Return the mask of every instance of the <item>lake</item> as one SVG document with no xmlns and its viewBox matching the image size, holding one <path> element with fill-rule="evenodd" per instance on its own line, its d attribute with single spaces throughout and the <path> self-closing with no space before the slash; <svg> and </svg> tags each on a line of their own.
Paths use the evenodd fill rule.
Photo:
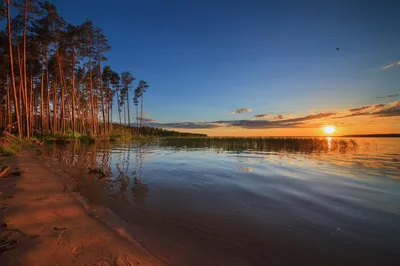
<svg viewBox="0 0 400 266">
<path fill-rule="evenodd" d="M 400 265 L 400 139 L 369 139 L 359 138 L 357 147 L 352 149 L 330 149 L 334 139 L 329 139 L 325 148 L 298 147 L 284 144 L 270 145 L 245 142 L 225 141 L 215 142 L 183 140 L 165 140 L 148 143 L 101 143 L 90 146 L 49 147 L 50 163 L 53 168 L 67 172 L 76 178 L 79 184 L 76 190 L 95 206 L 103 206 L 111 210 L 121 220 L 128 232 L 153 254 L 169 265 L 383 265 Z M 88 174 L 88 167 L 101 169 L 106 175 Z"/>
</svg>

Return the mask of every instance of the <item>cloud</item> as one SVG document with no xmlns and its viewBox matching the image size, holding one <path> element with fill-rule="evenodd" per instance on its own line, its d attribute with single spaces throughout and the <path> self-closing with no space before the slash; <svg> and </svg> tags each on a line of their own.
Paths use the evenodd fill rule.
<svg viewBox="0 0 400 266">
<path fill-rule="evenodd" d="M 381 69 L 385 70 L 390 68 L 400 66 L 400 61 L 396 62 L 398 63 L 394 62 L 396 63 L 392 63 L 382 66 Z"/>
<path fill-rule="evenodd" d="M 140 117 L 136 117 L 136 119 L 140 121 L 141 119 L 144 124 L 152 123 L 156 123 L 156 120 L 148 118 L 144 118 L 143 116 L 142 120 Z"/>
<path fill-rule="evenodd" d="M 276 115 L 268 114 L 260 114 L 258 115 L 254 115 L 254 118 L 271 118 L 272 116 L 272 120 L 281 120 L 290 118 L 293 115 L 289 114 L 280 114 Z"/>
<path fill-rule="evenodd" d="M 153 125 L 155 126 L 165 128 L 172 128 L 191 129 L 211 129 L 220 127 L 224 127 L 225 125 L 220 124 L 212 122 L 177 122 L 175 123 L 158 123 Z"/>
<path fill-rule="evenodd" d="M 391 68 L 395 66 L 393 63 L 391 64 L 385 65 L 380 68 L 384 70 Z"/>
<path fill-rule="evenodd" d="M 260 120 L 233 120 L 229 121 L 217 121 L 214 123 L 223 124 L 227 127 L 239 127 L 248 129 L 252 129 L 281 128 L 290 128 L 295 127 L 300 124 L 302 124 L 300 122 L 282 121 Z"/>
<path fill-rule="evenodd" d="M 356 112 L 361 111 L 367 109 L 371 107 L 371 105 L 364 105 L 366 106 L 362 106 L 355 108 L 350 109 L 347 111 L 352 112 Z"/>
<path fill-rule="evenodd" d="M 154 125 L 156 126 L 166 128 L 196 129 L 209 129 L 225 127 L 239 127 L 249 129 L 257 129 L 280 128 L 309 127 L 314 127 L 303 123 L 310 120 L 316 120 L 325 118 L 333 116 L 337 113 L 333 112 L 324 112 L 322 113 L 317 113 L 305 116 L 288 119 L 273 120 L 226 120 L 207 122 L 187 122 L 167 123 L 163 124 L 161 123 Z"/>
<path fill-rule="evenodd" d="M 395 102 L 384 104 L 380 104 L 366 105 L 346 110 L 323 112 L 319 112 L 303 116 L 293 117 L 290 115 L 275 115 L 275 116 L 264 114 L 255 115 L 254 118 L 270 118 L 268 119 L 226 120 L 205 122 L 187 122 L 165 123 L 157 123 L 153 125 L 164 128 L 191 129 L 208 129 L 234 127 L 238 127 L 248 129 L 260 129 L 283 128 L 313 128 L 322 126 L 327 123 L 326 119 L 330 119 L 329 123 L 336 125 L 346 126 L 355 125 L 350 121 L 339 121 L 335 119 L 361 116 L 384 117 L 389 117 L 400 116 L 400 101 L 395 101 Z"/>
<path fill-rule="evenodd" d="M 393 95 L 381 96 L 377 96 L 377 98 L 387 98 L 400 97 L 400 94 L 391 94 Z"/>
<path fill-rule="evenodd" d="M 282 121 L 284 121 L 301 122 L 310 120 L 314 120 L 326 118 L 334 116 L 338 113 L 335 112 L 320 112 L 309 115 L 285 120 Z"/>
<path fill-rule="evenodd" d="M 335 118 L 343 118 L 359 116 L 371 115 L 372 116 L 396 116 L 400 115 L 400 104 L 399 100 L 394 102 L 385 104 L 376 104 L 358 107 L 358 108 L 349 109 L 347 112 L 343 112 L 338 116 Z"/>
<path fill-rule="evenodd" d="M 253 111 L 251 109 L 247 109 L 243 108 L 245 109 L 238 109 L 233 111 L 232 114 L 237 114 L 251 112 Z"/>
<path fill-rule="evenodd" d="M 390 103 L 385 105 L 381 108 L 376 110 L 372 113 L 375 116 L 400 116 L 400 101 L 395 101 L 397 102 Z"/>
<path fill-rule="evenodd" d="M 254 118 L 267 118 L 271 116 L 271 114 L 257 114 L 259 115 L 254 115 Z"/>
<path fill-rule="evenodd" d="M 271 118 L 272 116 L 272 120 L 281 120 L 290 118 L 293 115 L 289 114 L 280 114 L 276 115 L 268 114 L 260 114 L 258 115 L 254 115 L 254 118 Z"/>
<path fill-rule="evenodd" d="M 337 113 L 334 112 L 325 112 L 321 113 L 317 113 L 305 116 L 288 119 L 274 120 L 244 120 L 222 121 L 217 121 L 213 123 L 223 124 L 227 126 L 234 127 L 240 127 L 250 129 L 275 128 L 290 128 L 304 126 L 302 127 L 307 127 L 307 124 L 303 123 L 303 122 L 311 120 L 316 120 L 325 118 L 333 116 Z"/>
<path fill-rule="evenodd" d="M 292 116 L 291 115 L 291 114 L 286 115 L 280 114 L 279 115 L 275 115 L 273 118 L 273 120 L 281 120 L 286 119 Z"/>
</svg>

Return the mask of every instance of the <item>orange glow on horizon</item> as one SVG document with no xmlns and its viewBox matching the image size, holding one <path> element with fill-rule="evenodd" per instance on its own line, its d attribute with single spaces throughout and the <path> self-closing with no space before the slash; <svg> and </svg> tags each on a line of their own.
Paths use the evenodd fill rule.
<svg viewBox="0 0 400 266">
<path fill-rule="evenodd" d="M 208 129 L 198 128 L 200 129 L 191 129 L 177 128 L 171 129 L 182 132 L 201 133 L 206 134 L 209 136 L 227 136 L 238 137 L 242 136 L 251 137 L 286 136 L 300 137 L 305 136 L 309 137 L 314 136 L 339 136 L 355 134 L 386 134 L 400 132 L 400 119 L 397 117 L 379 117 L 379 118 L 368 116 L 364 116 L 355 118 L 354 117 L 342 119 L 338 119 L 331 124 L 327 124 L 325 120 L 320 123 L 306 125 L 305 123 L 303 127 L 283 128 L 269 128 L 249 129 L 238 127 L 224 127 Z M 333 126 L 335 131 L 332 135 L 328 135 L 323 131 L 324 126 L 328 125 Z"/>
</svg>

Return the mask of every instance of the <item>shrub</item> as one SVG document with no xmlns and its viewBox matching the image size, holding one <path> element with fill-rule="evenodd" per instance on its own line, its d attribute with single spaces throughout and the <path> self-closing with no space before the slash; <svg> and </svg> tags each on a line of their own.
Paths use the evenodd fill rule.
<svg viewBox="0 0 400 266">
<path fill-rule="evenodd" d="M 0 154 L 7 156 L 14 155 L 22 149 L 22 141 L 15 137 L 5 136 L 7 137 L 2 137 L 0 141 Z"/>
</svg>

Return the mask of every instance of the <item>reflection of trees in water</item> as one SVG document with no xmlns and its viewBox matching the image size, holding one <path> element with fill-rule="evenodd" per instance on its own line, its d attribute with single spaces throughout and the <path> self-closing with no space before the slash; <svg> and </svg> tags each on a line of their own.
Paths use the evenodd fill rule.
<svg viewBox="0 0 400 266">
<path fill-rule="evenodd" d="M 149 189 L 147 184 L 143 183 L 142 179 L 143 173 L 143 162 L 144 156 L 142 150 L 142 145 L 139 143 L 134 143 L 135 147 L 132 150 L 132 143 L 128 143 L 126 149 L 120 150 L 120 154 L 116 156 L 118 158 L 118 162 L 116 164 L 116 168 L 118 175 L 115 180 L 119 183 L 120 188 L 119 191 L 122 196 L 124 196 L 132 180 L 132 185 L 130 189 L 133 198 L 135 202 L 143 202 L 148 195 Z M 135 164 L 133 165 L 130 164 L 130 159 L 133 154 L 135 159 Z M 129 174 L 130 170 L 132 171 L 131 177 Z"/>
<path fill-rule="evenodd" d="M 125 193 L 128 187 L 129 187 L 130 179 L 128 175 L 129 166 L 130 162 L 131 150 L 131 143 L 127 143 L 127 149 L 124 149 L 121 153 L 118 161 L 116 164 L 116 168 L 118 172 L 118 175 L 116 179 L 120 186 L 120 194 L 124 196 Z"/>
<path fill-rule="evenodd" d="M 143 164 L 145 153 L 142 143 L 127 143 L 121 147 L 115 147 L 106 142 L 102 142 L 94 145 L 87 145 L 71 144 L 70 146 L 54 147 L 50 150 L 50 154 L 57 163 L 70 166 L 77 170 L 81 169 L 85 174 L 88 168 L 100 169 L 108 177 L 103 180 L 115 188 L 115 184 L 119 189 L 119 194 L 124 198 L 128 190 L 130 190 L 132 197 L 135 202 L 143 202 L 149 194 L 149 186 L 143 182 Z M 112 178 L 112 167 L 114 163 L 117 176 Z M 135 162 L 132 166 L 131 158 L 135 158 Z"/>
<path fill-rule="evenodd" d="M 148 185 L 142 182 L 141 177 L 142 179 L 143 173 L 143 161 L 144 157 L 142 151 L 142 144 L 138 143 L 135 156 L 135 161 L 136 163 L 135 168 L 132 173 L 133 177 L 133 184 L 131 190 L 133 198 L 135 202 L 143 202 L 148 195 L 149 191 Z"/>
</svg>

